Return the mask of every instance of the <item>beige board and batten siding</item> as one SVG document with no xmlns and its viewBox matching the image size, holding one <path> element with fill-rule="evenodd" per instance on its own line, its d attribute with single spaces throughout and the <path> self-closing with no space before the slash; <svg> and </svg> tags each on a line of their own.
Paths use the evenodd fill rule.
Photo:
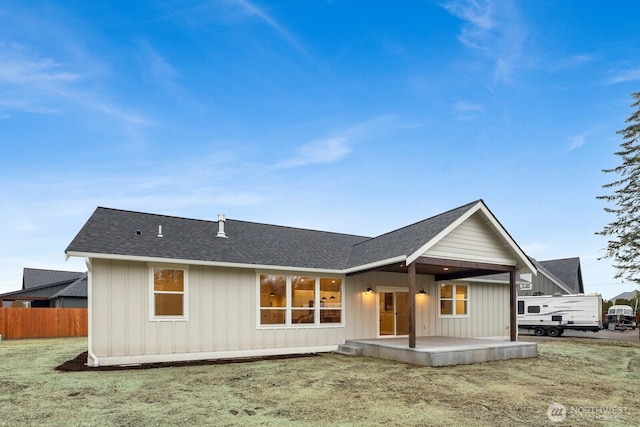
<svg viewBox="0 0 640 427">
<path fill-rule="evenodd" d="M 491 228 L 487 226 L 486 221 L 482 215 L 478 212 L 471 216 L 461 224 L 451 231 L 444 237 L 425 252 L 423 255 L 428 257 L 470 261 L 499 264 L 504 265 L 516 265 L 517 261 L 513 256 L 510 250 L 507 250 L 507 245 Z"/>
<path fill-rule="evenodd" d="M 509 300 L 509 285 L 502 283 L 479 283 L 462 281 L 444 282 L 468 285 L 468 317 L 448 317 L 439 315 L 439 283 L 436 283 L 433 275 L 418 275 L 416 278 L 417 290 L 424 289 L 426 294 L 416 294 L 416 337 L 440 336 L 477 338 L 491 338 L 508 340 L 510 331 L 509 318 L 510 309 Z M 407 289 L 407 274 L 380 272 L 370 272 L 347 278 L 345 301 L 346 305 L 346 339 L 369 339 L 378 337 L 379 331 L 377 327 L 379 304 L 379 289 Z M 366 294 L 367 287 L 374 289 L 374 293 Z"/>
<path fill-rule="evenodd" d="M 347 339 L 369 339 L 378 337 L 378 327 L 379 293 L 381 288 L 388 290 L 406 290 L 408 286 L 408 275 L 399 273 L 379 272 L 369 272 L 363 274 L 347 277 L 347 282 L 345 300 L 347 308 L 346 315 L 346 331 Z M 427 316 L 431 308 L 435 287 L 433 276 L 427 275 L 417 275 L 416 280 L 417 290 L 424 289 L 429 293 L 416 295 L 416 336 L 429 336 Z M 368 287 L 374 289 L 373 293 L 365 292 Z"/>
<path fill-rule="evenodd" d="M 458 281 L 448 282 L 468 286 L 468 316 L 460 316 L 448 317 L 439 315 L 439 308 L 438 289 L 436 284 L 433 302 L 427 318 L 428 329 L 427 333 L 432 336 L 440 336 L 474 338 L 491 338 L 508 340 L 510 335 L 510 306 L 509 301 L 510 293 L 508 284 L 500 283 L 486 283 Z"/>
<path fill-rule="evenodd" d="M 92 318 L 90 336 L 92 352 L 96 355 L 101 365 L 171 361 L 232 357 L 242 357 L 333 350 L 346 339 L 344 326 L 319 327 L 257 328 L 257 272 L 252 269 L 229 268 L 189 265 L 188 270 L 188 320 L 164 321 L 150 320 L 150 275 L 149 264 L 142 262 L 96 259 L 92 259 L 91 304 Z"/>
</svg>

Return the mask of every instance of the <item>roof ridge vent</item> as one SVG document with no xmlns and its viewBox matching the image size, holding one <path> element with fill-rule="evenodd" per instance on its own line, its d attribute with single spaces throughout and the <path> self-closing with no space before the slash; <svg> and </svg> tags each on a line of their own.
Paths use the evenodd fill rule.
<svg viewBox="0 0 640 427">
<path fill-rule="evenodd" d="M 218 214 L 218 232 L 216 236 L 217 237 L 224 238 L 228 238 L 225 233 L 224 227 L 225 225 L 226 219 L 225 215 L 221 214 Z"/>
</svg>

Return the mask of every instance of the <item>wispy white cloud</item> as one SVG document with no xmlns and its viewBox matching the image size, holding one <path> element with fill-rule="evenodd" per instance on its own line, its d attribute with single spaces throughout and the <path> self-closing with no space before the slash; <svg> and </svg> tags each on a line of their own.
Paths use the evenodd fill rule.
<svg viewBox="0 0 640 427">
<path fill-rule="evenodd" d="M 565 56 L 561 59 L 556 61 L 549 67 L 551 71 L 555 72 L 560 71 L 567 70 L 583 66 L 592 62 L 595 58 L 595 56 L 591 54 L 578 54 L 576 55 L 571 55 Z"/>
<path fill-rule="evenodd" d="M 594 125 L 594 126 L 574 135 L 567 136 L 567 152 L 572 151 L 584 146 L 588 142 L 588 138 L 595 133 L 599 131 L 600 127 L 599 125 Z"/>
<path fill-rule="evenodd" d="M 138 44 L 139 48 L 139 61 L 144 77 L 153 81 L 165 89 L 174 90 L 179 89 L 176 80 L 179 74 L 169 62 L 166 58 L 161 55 L 145 40 L 140 40 Z"/>
<path fill-rule="evenodd" d="M 45 86 L 57 82 L 70 82 L 78 80 L 79 76 L 77 73 L 62 70 L 62 65 L 49 58 L 33 60 L 20 60 L 16 58 L 8 58 L 4 55 L 0 57 L 1 66 L 0 69 L 0 83 L 13 84 Z"/>
<path fill-rule="evenodd" d="M 513 71 L 527 65 L 529 61 L 523 53 L 528 34 L 526 27 L 520 18 L 518 11 L 513 2 L 508 0 L 449 0 L 442 5 L 447 11 L 465 22 L 458 40 L 466 47 L 483 55 L 494 63 L 494 77 L 501 81 L 508 81 L 512 76 Z"/>
<path fill-rule="evenodd" d="M 480 104 L 470 102 L 466 101 L 456 101 L 453 106 L 456 111 L 463 112 L 476 112 L 483 111 L 483 106 Z"/>
<path fill-rule="evenodd" d="M 21 46 L 2 44 L 0 48 L 0 89 L 3 89 L 3 97 L 0 101 L 0 109 L 7 111 L 13 110 L 39 114 L 58 114 L 65 109 L 64 102 L 70 102 L 130 124 L 143 125 L 152 124 L 149 119 L 138 113 L 109 101 L 107 97 L 90 89 L 83 73 L 74 70 L 82 66 L 66 64 L 53 58 L 41 56 L 33 52 L 29 52 Z"/>
<path fill-rule="evenodd" d="M 615 84 L 636 81 L 640 80 L 640 67 L 636 68 L 628 69 L 617 72 L 607 80 L 607 84 Z"/>
<path fill-rule="evenodd" d="M 388 131 L 391 127 L 401 127 L 405 128 L 408 126 L 399 126 L 393 123 L 395 118 L 393 115 L 385 115 L 353 125 L 339 132 L 332 136 L 315 140 L 298 147 L 294 156 L 276 165 L 277 168 L 287 168 L 315 164 L 332 163 L 340 161 L 346 158 L 351 152 L 354 145 L 359 142 L 380 133 Z M 412 124 L 408 127 L 413 127 L 416 125 Z"/>
<path fill-rule="evenodd" d="M 572 136 L 568 137 L 569 145 L 568 143 L 567 151 L 571 151 L 581 147 L 584 145 L 585 141 L 585 136 L 583 135 L 574 135 L 576 136 Z"/>
<path fill-rule="evenodd" d="M 265 11 L 254 4 L 247 0 L 226 0 L 227 2 L 236 6 L 244 13 L 249 16 L 255 16 L 274 30 L 290 45 L 303 55 L 309 57 L 309 54 L 301 42 L 297 38 L 293 36 L 289 30 L 282 25 Z"/>
<path fill-rule="evenodd" d="M 339 161 L 345 158 L 351 152 L 351 148 L 349 144 L 349 140 L 344 136 L 327 138 L 322 140 L 313 141 L 300 147 L 296 156 L 280 164 L 281 167 L 294 167 L 313 164 L 331 163 Z"/>
<path fill-rule="evenodd" d="M 478 117 L 479 113 L 483 113 L 483 106 L 480 104 L 461 100 L 454 103 L 452 107 L 455 115 L 456 119 L 460 121 L 470 121 L 474 120 Z"/>
<path fill-rule="evenodd" d="M 522 246 L 522 250 L 526 253 L 531 255 L 538 256 L 535 254 L 539 254 L 542 253 L 551 247 L 548 243 L 546 243 L 538 241 L 532 241 Z"/>
</svg>

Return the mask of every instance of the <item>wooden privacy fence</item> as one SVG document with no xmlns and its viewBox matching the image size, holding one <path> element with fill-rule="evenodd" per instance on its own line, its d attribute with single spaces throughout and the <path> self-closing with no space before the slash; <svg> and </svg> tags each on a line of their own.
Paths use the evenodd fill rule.
<svg viewBox="0 0 640 427">
<path fill-rule="evenodd" d="M 67 337 L 88 336 L 88 309 L 84 308 L 0 308 L 0 334 L 3 339 L 44 338 Z"/>
</svg>

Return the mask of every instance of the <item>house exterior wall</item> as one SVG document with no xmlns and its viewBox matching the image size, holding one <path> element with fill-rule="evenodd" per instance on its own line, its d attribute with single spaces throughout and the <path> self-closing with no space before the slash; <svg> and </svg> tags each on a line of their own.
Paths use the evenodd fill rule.
<svg viewBox="0 0 640 427">
<path fill-rule="evenodd" d="M 502 284 L 482 283 L 455 281 L 457 283 L 468 285 L 469 295 L 468 303 L 469 313 L 467 317 L 448 318 L 439 316 L 437 285 L 434 285 L 434 293 L 430 293 L 432 304 L 427 318 L 428 326 L 427 334 L 434 336 L 493 338 L 508 340 L 510 333 L 510 322 L 509 285 Z"/>
<path fill-rule="evenodd" d="M 281 327 L 257 327 L 257 272 L 253 269 L 223 268 L 192 265 L 188 267 L 188 321 L 158 321 L 150 320 L 149 312 L 150 308 L 149 265 L 143 262 L 91 259 L 90 351 L 97 357 L 99 365 L 205 359 L 228 357 L 240 357 L 335 350 L 345 339 L 345 326 Z M 90 354 L 89 365 L 96 365 Z M 282 272 L 289 275 L 295 272 Z"/>
<path fill-rule="evenodd" d="M 476 213 L 450 232 L 443 238 L 425 252 L 423 255 L 436 258 L 482 262 L 510 265 L 516 265 L 516 260 L 509 256 L 509 251 L 505 250 L 505 245 L 493 231 L 485 225 L 485 221 L 479 213 Z"/>
<path fill-rule="evenodd" d="M 58 308 L 87 308 L 87 298 L 79 297 L 60 297 L 50 302 L 50 306 Z"/>
<path fill-rule="evenodd" d="M 469 293 L 468 302 L 469 314 L 465 317 L 448 317 L 439 315 L 439 283 L 435 282 L 434 277 L 427 275 L 417 275 L 416 280 L 417 290 L 423 289 L 428 293 L 416 295 L 416 337 L 435 336 L 464 337 L 509 339 L 510 331 L 510 322 L 509 285 L 502 283 L 479 283 L 460 281 L 450 282 L 468 286 Z M 372 272 L 348 277 L 347 282 L 346 305 L 348 309 L 346 315 L 346 339 L 361 339 L 376 338 L 378 334 L 377 322 L 378 298 L 378 289 L 382 287 L 387 288 L 407 288 L 407 275 L 397 273 Z M 366 287 L 371 287 L 377 292 L 366 294 Z"/>
<path fill-rule="evenodd" d="M 541 292 L 545 295 L 552 295 L 556 293 L 567 294 L 567 291 L 562 288 L 555 283 L 542 273 L 540 273 L 532 277 L 532 290 L 519 290 L 518 293 L 519 296 L 532 296 L 536 292 Z"/>
<path fill-rule="evenodd" d="M 407 288 L 407 274 L 371 272 L 344 278 L 343 325 L 299 327 L 260 327 L 257 323 L 258 309 L 257 270 L 188 265 L 188 320 L 164 321 L 150 320 L 150 307 L 149 264 L 142 262 L 92 259 L 90 277 L 90 366 L 222 358 L 327 351 L 334 350 L 347 339 L 378 338 L 378 291 L 367 295 L 366 288 Z M 509 286 L 503 284 L 469 283 L 468 316 L 461 318 L 448 318 L 439 316 L 438 284 L 431 275 L 417 275 L 417 289 L 425 289 L 427 295 L 416 295 L 416 336 L 489 337 L 507 339 L 509 334 Z M 288 275 L 296 272 L 281 272 Z"/>
</svg>

